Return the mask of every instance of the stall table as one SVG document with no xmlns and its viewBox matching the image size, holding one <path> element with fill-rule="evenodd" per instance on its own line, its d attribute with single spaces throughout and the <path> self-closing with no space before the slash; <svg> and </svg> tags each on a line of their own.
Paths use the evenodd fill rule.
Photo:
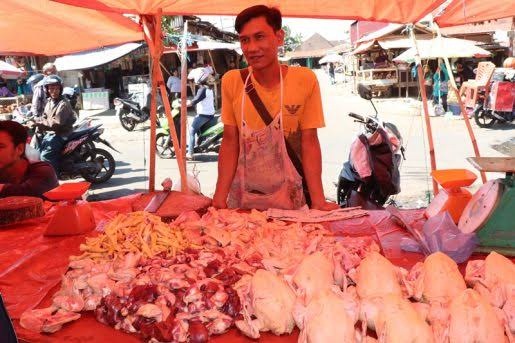
<svg viewBox="0 0 515 343">
<path fill-rule="evenodd" d="M 81 313 L 81 319 L 65 325 L 61 330 L 53 334 L 38 334 L 22 328 L 19 324 L 19 317 L 26 309 L 48 307 L 51 303 L 53 294 L 59 289 L 61 278 L 67 268 L 69 255 L 79 255 L 79 246 L 88 235 L 94 235 L 95 231 L 84 235 L 57 237 L 45 237 L 43 234 L 54 209 L 52 203 L 46 203 L 48 213 L 45 217 L 7 226 L 0 227 L 0 290 L 12 319 L 19 339 L 23 342 L 139 342 L 140 338 L 136 335 L 127 334 L 102 324 L 95 319 L 93 313 Z M 400 251 L 399 242 L 407 233 L 390 221 L 388 212 L 382 211 L 371 211 L 369 216 L 324 224 L 337 235 L 348 236 L 373 237 L 381 246 L 384 255 L 396 265 L 409 268 L 424 257 L 419 254 Z M 132 205 L 140 195 L 134 195 L 113 200 L 91 203 L 96 223 L 100 225 L 118 214 L 132 211 Z M 211 342 L 253 342 L 234 328 L 224 335 L 212 337 Z M 276 336 L 263 332 L 261 341 L 272 342 L 297 342 L 298 330 L 290 335 Z M 402 211 L 408 221 L 417 223 L 423 216 L 423 210 Z"/>
</svg>

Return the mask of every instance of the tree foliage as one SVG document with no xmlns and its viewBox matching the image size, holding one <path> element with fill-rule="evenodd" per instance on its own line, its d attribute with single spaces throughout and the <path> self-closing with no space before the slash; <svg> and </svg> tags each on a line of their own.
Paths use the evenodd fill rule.
<svg viewBox="0 0 515 343">
<path fill-rule="evenodd" d="M 283 29 L 285 33 L 284 46 L 286 52 L 288 51 L 292 51 L 302 43 L 302 34 L 297 33 L 293 34 L 289 26 L 285 25 L 281 28 Z"/>
</svg>

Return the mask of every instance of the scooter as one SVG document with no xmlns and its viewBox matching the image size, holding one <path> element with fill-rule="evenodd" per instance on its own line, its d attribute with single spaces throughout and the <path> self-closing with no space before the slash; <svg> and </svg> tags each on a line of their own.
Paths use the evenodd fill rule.
<svg viewBox="0 0 515 343">
<path fill-rule="evenodd" d="M 220 120 L 220 116 L 215 114 L 212 119 L 202 126 L 199 131 L 198 137 L 195 143 L 194 153 L 201 153 L 214 152 L 218 153 L 221 145 L 221 141 L 223 136 L 224 126 Z M 161 124 L 161 128 L 156 131 L 156 154 L 161 158 L 173 158 L 175 155 L 175 149 L 174 149 L 170 134 L 170 130 L 167 119 L 165 118 L 160 119 Z M 180 140 L 180 110 L 181 104 L 180 99 L 177 99 L 172 102 L 172 115 L 177 135 Z"/>
<path fill-rule="evenodd" d="M 114 151 L 119 152 L 108 142 L 101 137 L 104 130 L 101 124 L 75 131 L 67 137 L 66 142 L 61 153 L 61 160 L 57 174 L 60 180 L 74 179 L 82 176 L 85 180 L 96 184 L 105 182 L 111 178 L 115 170 L 115 161 L 112 155 L 107 151 L 103 149 L 95 147 L 94 143 L 102 143 Z M 37 129 L 31 141 L 31 146 L 39 151 L 44 134 Z"/>
<path fill-rule="evenodd" d="M 76 85 L 73 87 L 65 87 L 64 86 L 62 95 L 68 100 L 73 110 L 75 110 L 80 92 L 78 86 Z"/>
<path fill-rule="evenodd" d="M 515 72 L 512 71 L 510 74 L 504 73 L 503 79 L 506 81 L 493 81 L 491 84 L 491 91 L 487 99 L 485 99 L 484 91 L 480 96 L 478 103 L 473 111 L 474 119 L 477 125 L 482 128 L 490 128 L 497 122 L 506 124 L 515 120 Z"/>
<path fill-rule="evenodd" d="M 370 101 L 375 111 L 375 116 L 363 116 L 353 113 L 347 114 L 364 127 L 364 132 L 359 135 L 352 144 L 348 162 L 344 163 L 338 179 L 337 188 L 337 202 L 342 207 L 361 206 L 368 209 L 374 209 L 381 208 L 387 201 L 389 197 L 400 192 L 400 175 L 399 170 L 401 159 L 405 158 L 402 137 L 397 127 L 392 123 L 384 122 L 379 119 L 377 110 L 372 100 L 372 90 L 367 85 L 359 84 L 358 89 L 359 93 L 362 98 Z"/>
<path fill-rule="evenodd" d="M 134 95 L 132 95 L 127 99 L 115 98 L 113 102 L 116 110 L 116 114 L 119 118 L 122 127 L 128 131 L 133 131 L 136 125 L 146 122 L 150 117 L 150 109 L 146 106 L 140 107 L 140 104 L 134 100 Z M 158 106 L 157 113 L 163 113 L 164 107 L 162 106 Z M 149 102 L 147 94 L 147 103 Z"/>
</svg>

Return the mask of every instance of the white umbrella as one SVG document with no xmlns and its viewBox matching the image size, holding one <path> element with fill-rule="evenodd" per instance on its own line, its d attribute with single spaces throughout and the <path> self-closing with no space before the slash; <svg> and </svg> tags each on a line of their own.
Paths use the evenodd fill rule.
<svg viewBox="0 0 515 343">
<path fill-rule="evenodd" d="M 473 57 L 487 57 L 491 55 L 491 53 L 475 45 L 473 41 L 454 38 L 448 38 L 439 37 L 429 40 L 418 40 L 417 43 L 419 49 L 420 59 L 434 59 L 447 57 L 448 58 Z M 412 47 L 392 60 L 395 62 L 404 62 L 411 63 L 415 62 L 415 48 Z"/>
<path fill-rule="evenodd" d="M 338 54 L 329 54 L 320 59 L 319 64 L 332 63 L 343 63 L 344 61 L 342 56 Z"/>
<path fill-rule="evenodd" d="M 10 64 L 0 60 L 0 76 L 5 79 L 15 79 L 22 75 L 24 73 L 15 67 Z"/>
</svg>

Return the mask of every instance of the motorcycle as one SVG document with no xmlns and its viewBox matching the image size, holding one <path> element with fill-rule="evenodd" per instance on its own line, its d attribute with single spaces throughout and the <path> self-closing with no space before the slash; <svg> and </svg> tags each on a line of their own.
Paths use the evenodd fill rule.
<svg viewBox="0 0 515 343">
<path fill-rule="evenodd" d="M 220 119 L 220 115 L 214 115 L 212 119 L 206 123 L 200 128 L 197 140 L 195 141 L 194 153 L 201 153 L 214 152 L 218 153 L 221 145 L 221 141 L 223 136 L 224 126 Z M 165 118 L 160 119 L 161 124 L 161 128 L 156 131 L 156 154 L 161 158 L 173 158 L 175 155 L 175 149 L 174 149 L 170 134 L 170 130 L 167 119 Z M 180 110 L 181 104 L 180 99 L 177 99 L 172 102 L 172 115 L 177 135 L 180 140 Z"/>
<path fill-rule="evenodd" d="M 509 123 L 515 120 L 515 71 L 510 73 L 506 72 L 501 75 L 500 81 L 491 81 L 491 90 L 487 98 L 485 97 L 485 93 L 480 94 L 478 102 L 473 112 L 475 123 L 482 128 L 491 128 L 496 122 L 503 123 Z"/>
<path fill-rule="evenodd" d="M 104 130 L 101 123 L 97 125 L 73 131 L 66 139 L 66 143 L 61 153 L 61 160 L 57 174 L 60 180 L 73 179 L 82 177 L 87 181 L 96 184 L 106 182 L 111 178 L 115 171 L 115 161 L 112 155 L 106 150 L 96 147 L 94 143 L 102 143 L 114 151 L 119 152 L 108 142 L 101 137 Z M 39 151 L 43 137 L 43 133 L 36 129 L 35 135 L 32 137 L 31 146 Z"/>
<path fill-rule="evenodd" d="M 150 109 L 146 106 L 140 107 L 139 102 L 133 100 L 134 96 L 132 96 L 128 99 L 115 98 L 113 102 L 116 110 L 116 114 L 119 118 L 122 127 L 128 131 L 133 131 L 136 125 L 146 122 L 150 117 Z M 158 115 L 163 113 L 164 108 L 161 104 L 157 110 Z M 147 94 L 147 104 L 149 102 Z"/>
<path fill-rule="evenodd" d="M 73 86 L 75 87 L 65 87 L 64 86 L 62 95 L 68 100 L 73 110 L 75 110 L 80 92 L 78 86 Z"/>
<path fill-rule="evenodd" d="M 405 159 L 402 137 L 398 129 L 393 123 L 385 122 L 379 119 L 377 110 L 372 100 L 372 90 L 367 85 L 359 84 L 358 88 L 359 94 L 362 98 L 370 101 L 375 111 L 375 116 L 363 116 L 353 113 L 347 114 L 365 127 L 363 132 L 352 143 L 348 162 L 344 163 L 338 179 L 337 188 L 337 202 L 342 207 L 362 206 L 369 209 L 377 209 L 382 207 L 387 201 L 390 196 L 400 192 L 400 175 L 399 170 L 401 159 Z"/>
</svg>

